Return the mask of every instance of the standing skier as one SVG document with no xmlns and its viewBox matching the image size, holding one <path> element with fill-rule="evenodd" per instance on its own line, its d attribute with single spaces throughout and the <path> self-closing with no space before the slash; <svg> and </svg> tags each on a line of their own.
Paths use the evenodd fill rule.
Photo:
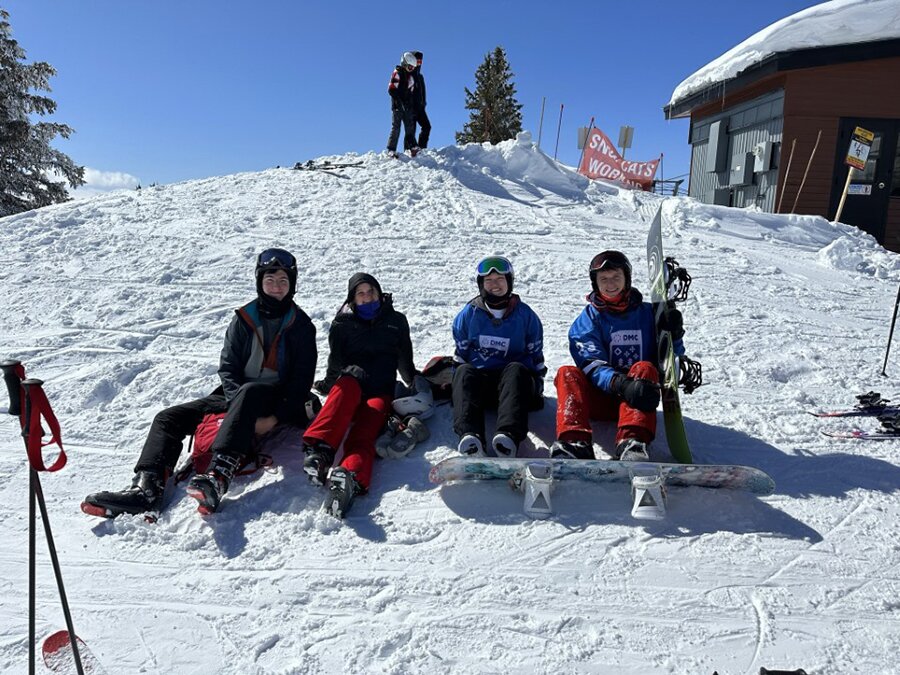
<svg viewBox="0 0 900 675">
<path fill-rule="evenodd" d="M 211 447 L 212 460 L 206 473 L 193 476 L 187 492 L 199 501 L 198 511 L 208 514 L 217 510 L 235 472 L 252 448 L 255 436 L 266 434 L 279 424 L 303 426 L 307 423 L 306 409 L 317 361 L 315 328 L 310 319 L 293 301 L 296 288 L 297 268 L 294 256 L 282 249 L 272 248 L 258 254 L 255 270 L 257 298 L 236 311 L 226 332 L 218 373 L 222 384 L 206 397 L 165 409 L 155 416 L 136 467 L 132 487 L 118 492 L 100 492 L 88 496 L 81 509 L 92 515 L 114 517 L 122 513 L 140 513 L 160 509 L 166 479 L 173 473 L 186 436 L 193 435 L 205 414 L 227 412 Z"/>
<path fill-rule="evenodd" d="M 416 374 L 408 322 L 404 315 L 393 308 L 392 295 L 383 293 L 378 281 L 370 274 L 358 273 L 349 278 L 347 298 L 332 323 L 329 334 L 330 353 L 325 379 L 315 383 L 316 389 L 327 396 L 324 406 L 304 434 L 305 470 L 314 484 L 325 486 L 329 492 L 324 505 L 325 510 L 338 517 L 344 517 L 355 495 L 366 493 L 370 485 L 376 440 L 390 414 L 398 369 L 406 385 L 412 385 Z M 331 468 L 342 439 L 344 454 L 339 466 Z"/>
<path fill-rule="evenodd" d="M 656 436 L 656 409 L 660 400 L 656 331 L 653 304 L 642 301 L 642 294 L 632 286 L 632 267 L 626 256 L 618 251 L 607 250 L 592 258 L 589 268 L 592 291 L 587 297 L 588 304 L 569 329 L 569 346 L 576 365 L 560 367 L 555 378 L 558 399 L 557 418 L 557 440 L 551 448 L 551 456 L 593 459 L 591 419 L 617 421 L 616 444 L 611 456 L 619 460 L 644 461 L 648 459 L 648 445 Z M 684 354 L 682 339 L 684 333 L 681 313 L 673 308 L 666 311 L 664 318 L 665 328 L 671 331 L 676 354 Z"/>
<path fill-rule="evenodd" d="M 497 408 L 497 426 L 491 445 L 498 456 L 515 457 L 520 442 L 528 435 L 528 411 L 542 407 L 543 376 L 546 372 L 542 350 L 543 331 L 541 321 L 532 309 L 512 292 L 514 277 L 512 263 L 506 257 L 492 256 L 479 261 L 476 269 L 479 294 L 460 311 L 453 323 L 456 367 L 452 383 L 452 399 L 454 414 L 454 431 L 461 437 L 457 449 L 465 455 L 485 455 L 485 408 Z"/>
<path fill-rule="evenodd" d="M 413 52 L 405 52 L 402 56 L 401 60 L 392 73 L 388 88 L 388 92 L 391 98 L 392 116 L 392 125 L 387 147 L 388 152 L 392 157 L 397 157 L 397 146 L 399 138 L 401 121 L 404 127 L 404 150 L 415 156 L 420 148 L 416 145 L 415 130 L 416 124 L 413 100 L 416 84 L 414 72 L 417 65 L 417 60 Z"/>
<path fill-rule="evenodd" d="M 415 87 L 412 93 L 412 101 L 413 115 L 415 123 L 419 125 L 418 148 L 423 149 L 428 148 L 428 142 L 430 137 L 431 125 L 425 109 L 427 104 L 425 80 L 421 72 L 421 68 L 423 60 L 423 54 L 420 50 L 413 53 L 417 60 L 417 65 L 413 72 L 415 80 Z"/>
</svg>

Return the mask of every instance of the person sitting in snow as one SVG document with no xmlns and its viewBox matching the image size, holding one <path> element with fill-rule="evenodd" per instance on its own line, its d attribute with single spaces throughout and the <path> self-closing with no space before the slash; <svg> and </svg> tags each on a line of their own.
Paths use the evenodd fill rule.
<svg viewBox="0 0 900 675">
<path fill-rule="evenodd" d="M 222 384 L 206 397 L 165 409 L 155 416 L 136 467 L 132 487 L 116 492 L 101 492 L 88 495 L 81 509 L 92 515 L 114 517 L 122 513 L 134 514 L 160 510 L 166 480 L 173 472 L 186 437 L 193 435 L 205 414 L 226 412 L 212 446 L 212 460 L 206 473 L 195 475 L 188 486 L 188 493 L 198 500 L 200 513 L 210 513 L 217 510 L 234 474 L 252 448 L 255 438 L 267 433 L 280 424 L 307 425 L 307 402 L 315 397 L 310 393 L 317 362 L 316 332 L 309 316 L 292 301 L 296 291 L 297 269 L 295 257 L 283 249 L 273 248 L 258 254 L 255 269 L 257 298 L 236 311 L 226 332 L 218 373 Z"/>
<path fill-rule="evenodd" d="M 304 434 L 304 468 L 313 484 L 324 486 L 329 490 L 323 508 L 340 519 L 345 515 L 355 496 L 368 491 L 376 449 L 375 444 L 390 413 L 398 370 L 406 385 L 413 385 L 416 373 L 409 327 L 406 317 L 393 308 L 392 295 L 383 293 L 379 282 L 371 275 L 357 272 L 349 280 L 347 298 L 332 323 L 329 334 L 330 353 L 325 378 L 315 383 L 316 390 L 328 396 L 324 406 Z M 338 467 L 331 467 L 343 439 L 343 457 Z"/>
<path fill-rule="evenodd" d="M 479 261 L 476 269 L 479 294 L 460 311 L 453 323 L 456 366 L 452 383 L 452 400 L 454 416 L 454 431 L 460 436 L 458 451 L 466 455 L 485 455 L 485 409 L 497 408 L 497 424 L 491 445 L 497 456 L 514 457 L 520 444 L 527 435 L 529 411 L 543 406 L 543 377 L 546 372 L 542 351 L 543 331 L 541 321 L 532 309 L 513 293 L 514 272 L 511 262 L 506 257 L 492 256 Z"/>
<path fill-rule="evenodd" d="M 397 65 L 392 73 L 389 83 L 388 92 L 391 99 L 392 119 L 392 125 L 387 146 L 388 153 L 393 157 L 398 157 L 397 146 L 399 138 L 401 121 L 404 127 L 404 150 L 415 156 L 419 150 L 415 136 L 416 126 L 415 111 L 413 103 L 416 84 L 416 79 L 414 72 L 417 66 L 417 57 L 411 52 L 406 52 L 402 55 L 401 63 Z M 424 112 L 424 97 L 422 101 Z"/>
<path fill-rule="evenodd" d="M 659 373 L 657 365 L 657 342 L 653 304 L 642 301 L 642 294 L 632 286 L 632 267 L 627 257 L 619 251 L 607 250 L 595 256 L 588 267 L 592 291 L 587 297 L 588 304 L 569 328 L 569 347 L 576 366 L 562 366 L 554 377 L 558 401 L 556 427 L 558 440 L 551 446 L 551 456 L 593 460 L 591 420 L 618 421 L 613 458 L 628 461 L 647 461 L 648 445 L 656 437 L 656 409 L 660 401 Z M 682 315 L 676 308 L 665 310 L 664 326 L 671 331 L 675 353 L 684 354 Z"/>
</svg>

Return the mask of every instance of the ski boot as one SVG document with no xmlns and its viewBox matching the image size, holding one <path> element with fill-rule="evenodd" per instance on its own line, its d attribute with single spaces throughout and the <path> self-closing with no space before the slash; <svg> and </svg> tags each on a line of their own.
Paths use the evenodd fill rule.
<svg viewBox="0 0 900 675">
<path fill-rule="evenodd" d="M 385 459 L 389 458 L 396 459 L 407 456 L 415 446 L 417 442 L 427 440 L 430 436 L 430 432 L 426 424 L 416 417 L 409 417 L 405 423 L 394 418 L 389 420 L 387 431 L 376 441 L 376 454 Z"/>
<path fill-rule="evenodd" d="M 595 459 L 594 451 L 590 442 L 582 440 L 569 441 L 558 440 L 551 445 L 550 452 L 551 458 L 592 460 Z"/>
<path fill-rule="evenodd" d="M 884 432 L 889 434 L 900 435 L 900 413 L 894 413 L 896 414 L 881 415 L 877 418 L 882 425 Z"/>
<path fill-rule="evenodd" d="M 518 449 L 518 445 L 507 433 L 496 433 L 492 440 L 492 447 L 497 457 L 503 457 L 514 458 Z"/>
<path fill-rule="evenodd" d="M 104 491 L 88 495 L 81 505 L 82 511 L 87 514 L 101 517 L 114 518 L 122 513 L 135 514 L 150 512 L 158 512 L 162 505 L 165 483 L 165 478 L 155 471 L 138 471 L 135 475 L 131 487 L 121 491 Z"/>
<path fill-rule="evenodd" d="M 305 454 L 303 469 L 308 475 L 310 482 L 317 486 L 321 486 L 325 485 L 327 476 L 335 457 L 335 450 L 329 445 L 323 441 L 315 441 L 312 445 L 304 443 L 303 450 Z"/>
<path fill-rule="evenodd" d="M 338 466 L 332 469 L 326 483 L 328 494 L 323 503 L 322 509 L 327 513 L 335 517 L 343 519 L 357 494 L 362 494 L 364 490 L 357 481 L 353 472 L 343 467 Z"/>
<path fill-rule="evenodd" d="M 240 459 L 233 456 L 215 453 L 208 471 L 203 474 L 195 475 L 190 481 L 186 491 L 188 495 L 198 500 L 198 511 L 205 516 L 217 511 L 221 503 L 222 498 L 227 491 L 234 474 L 240 466 Z"/>
<path fill-rule="evenodd" d="M 474 457 L 484 456 L 484 444 L 482 440 L 479 436 L 472 434 L 466 434 L 460 438 L 458 445 L 458 450 L 462 455 Z"/>
<path fill-rule="evenodd" d="M 620 461 L 643 462 L 649 461 L 648 444 L 640 441 L 634 438 L 627 438 L 618 443 L 615 450 L 617 457 Z"/>
</svg>

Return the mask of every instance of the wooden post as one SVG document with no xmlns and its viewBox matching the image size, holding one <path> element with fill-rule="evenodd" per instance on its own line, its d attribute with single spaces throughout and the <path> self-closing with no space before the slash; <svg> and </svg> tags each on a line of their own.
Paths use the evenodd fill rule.
<svg viewBox="0 0 900 675">
<path fill-rule="evenodd" d="M 846 179 L 841 198 L 834 218 L 834 222 L 839 222 L 845 203 L 852 177 L 856 169 L 851 166 L 848 171 L 847 179 Z"/>
<path fill-rule="evenodd" d="M 788 163 L 786 168 L 785 177 L 779 197 L 778 206 L 775 213 L 780 213 L 783 199 L 786 188 L 792 160 L 796 144 L 796 138 L 793 138 Z"/>
<path fill-rule="evenodd" d="M 541 140 L 542 132 L 542 127 L 544 115 L 544 110 L 546 101 L 546 97 L 542 97 L 542 102 L 540 118 L 539 127 L 539 135 L 537 143 L 537 148 L 540 149 Z"/>
<path fill-rule="evenodd" d="M 561 104 L 559 117 L 557 137 L 556 141 L 556 145 L 554 153 L 554 160 L 557 160 L 558 146 L 559 140 L 561 127 L 561 123 L 563 115 L 564 104 Z"/>
<path fill-rule="evenodd" d="M 816 142 L 814 146 L 800 185 L 791 210 L 792 215 L 795 212 L 797 204 L 808 174 L 809 169 L 812 163 L 821 138 L 822 131 L 819 129 Z"/>
</svg>

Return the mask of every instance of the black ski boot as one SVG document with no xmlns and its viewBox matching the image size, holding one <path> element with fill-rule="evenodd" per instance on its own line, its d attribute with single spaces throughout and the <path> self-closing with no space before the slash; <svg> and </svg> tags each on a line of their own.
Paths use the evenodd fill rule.
<svg viewBox="0 0 900 675">
<path fill-rule="evenodd" d="M 550 447 L 550 457 L 552 458 L 593 460 L 595 457 L 592 445 L 590 442 L 582 440 L 569 441 L 557 440 Z"/>
<path fill-rule="evenodd" d="M 137 514 L 159 510 L 162 504 L 165 484 L 165 479 L 156 472 L 152 471 L 138 471 L 135 475 L 131 487 L 120 491 L 105 491 L 88 495 L 81 505 L 82 511 L 87 514 L 102 517 L 113 518 L 123 513 Z"/>
<path fill-rule="evenodd" d="M 645 462 L 649 461 L 648 444 L 640 441 L 634 438 L 627 438 L 618 443 L 615 450 L 617 459 L 621 461 L 630 461 Z"/>
<path fill-rule="evenodd" d="M 342 519 L 350 507 L 355 496 L 364 492 L 363 488 L 358 483 L 353 472 L 343 467 L 338 466 L 333 469 L 328 477 L 326 487 L 329 493 L 323 503 L 323 510 L 333 516 Z"/>
<path fill-rule="evenodd" d="M 204 515 L 208 515 L 218 510 L 222 498 L 227 491 L 234 474 L 240 466 L 240 459 L 232 456 L 216 453 L 213 457 L 208 471 L 204 474 L 195 475 L 191 480 L 187 488 L 187 493 L 192 497 L 198 500 L 198 511 Z"/>
<path fill-rule="evenodd" d="M 304 444 L 303 449 L 305 456 L 303 467 L 304 471 L 308 474 L 309 479 L 314 485 L 321 486 L 325 485 L 329 470 L 331 467 L 335 457 L 335 450 L 329 445 L 323 441 L 316 441 L 312 446 Z"/>
</svg>

